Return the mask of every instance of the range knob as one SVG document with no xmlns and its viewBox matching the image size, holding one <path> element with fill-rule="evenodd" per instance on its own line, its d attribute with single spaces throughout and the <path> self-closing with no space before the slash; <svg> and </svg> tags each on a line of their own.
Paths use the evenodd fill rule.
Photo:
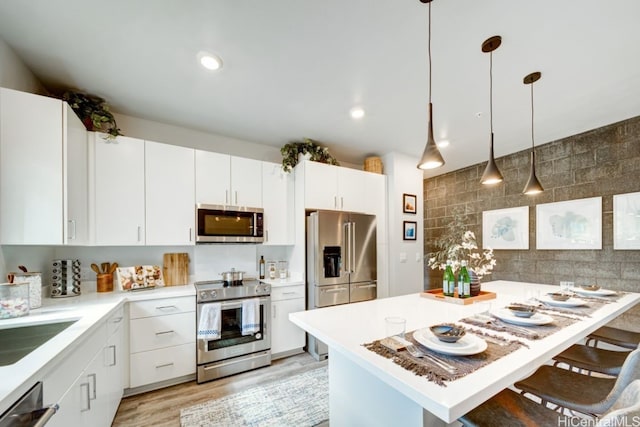
<svg viewBox="0 0 640 427">
<path fill-rule="evenodd" d="M 217 296 L 217 291 L 215 290 L 213 290 L 210 292 L 211 298 L 216 298 Z"/>
<path fill-rule="evenodd" d="M 206 299 L 207 293 L 206 291 L 201 291 L 200 294 L 200 298 L 202 299 Z"/>
</svg>

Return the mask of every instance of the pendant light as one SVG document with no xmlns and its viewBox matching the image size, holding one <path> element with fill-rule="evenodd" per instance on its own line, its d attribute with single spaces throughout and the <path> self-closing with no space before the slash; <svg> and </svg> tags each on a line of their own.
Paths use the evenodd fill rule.
<svg viewBox="0 0 640 427">
<path fill-rule="evenodd" d="M 422 157 L 417 167 L 420 169 L 433 169 L 444 165 L 444 160 L 435 142 L 433 134 L 433 122 L 431 96 L 431 26 L 431 0 L 419 0 L 423 3 L 428 3 L 428 48 L 429 70 L 429 110 L 428 133 L 427 142 Z"/>
<path fill-rule="evenodd" d="M 496 184 L 503 181 L 503 177 L 495 162 L 494 153 L 494 138 L 492 116 L 492 52 L 501 45 L 501 36 L 493 36 L 486 40 L 482 45 L 482 52 L 490 54 L 490 73 L 489 71 L 490 82 L 489 89 L 490 87 L 490 144 L 489 159 L 486 167 L 481 179 L 481 183 L 487 185 Z"/>
<path fill-rule="evenodd" d="M 531 85 L 531 136 L 532 140 L 530 174 L 529 178 L 523 192 L 524 194 L 531 195 L 537 194 L 544 191 L 544 190 L 536 175 L 535 168 L 535 159 L 534 136 L 534 114 L 533 91 L 533 83 L 537 81 L 541 78 L 541 72 L 535 72 L 525 76 L 522 83 Z"/>
</svg>

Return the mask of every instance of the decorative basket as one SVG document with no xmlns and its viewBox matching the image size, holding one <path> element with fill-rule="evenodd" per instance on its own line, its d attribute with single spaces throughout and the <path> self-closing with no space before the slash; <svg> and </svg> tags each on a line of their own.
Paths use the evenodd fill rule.
<svg viewBox="0 0 640 427">
<path fill-rule="evenodd" d="M 383 166 L 382 161 L 380 157 L 367 157 L 364 162 L 364 170 L 370 172 L 381 174 L 383 173 Z"/>
</svg>

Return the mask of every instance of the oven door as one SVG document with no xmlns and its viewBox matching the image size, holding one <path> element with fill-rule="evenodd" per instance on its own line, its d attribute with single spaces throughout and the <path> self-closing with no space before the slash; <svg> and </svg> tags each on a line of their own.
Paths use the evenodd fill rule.
<svg viewBox="0 0 640 427">
<path fill-rule="evenodd" d="M 270 349 L 271 341 L 269 324 L 271 303 L 270 296 L 259 298 L 260 330 L 256 334 L 243 336 L 241 332 L 242 318 L 242 300 L 221 301 L 221 337 L 215 340 L 197 339 L 197 364 L 209 363 L 256 352 Z M 196 315 L 196 324 L 199 324 L 202 307 L 205 303 L 200 303 Z"/>
<path fill-rule="evenodd" d="M 221 242 L 258 243 L 263 242 L 263 210 L 258 208 L 236 208 L 230 209 L 227 207 L 219 205 L 206 205 L 200 204 L 196 206 L 196 213 L 197 233 L 196 242 L 206 243 Z"/>
</svg>

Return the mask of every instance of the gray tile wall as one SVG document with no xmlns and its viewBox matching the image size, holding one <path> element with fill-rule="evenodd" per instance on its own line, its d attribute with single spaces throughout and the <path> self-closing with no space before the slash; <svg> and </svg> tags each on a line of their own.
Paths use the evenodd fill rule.
<svg viewBox="0 0 640 427">
<path fill-rule="evenodd" d="M 536 164 L 537 176 L 545 189 L 543 193 L 533 196 L 522 195 L 522 191 L 529 175 L 530 149 L 495 160 L 504 177 L 504 182 L 493 186 L 479 184 L 486 162 L 429 179 L 424 180 L 424 203 L 425 255 L 434 250 L 432 243 L 450 222 L 453 208 L 462 208 L 466 212 L 470 230 L 475 232 L 479 246 L 482 241 L 482 211 L 528 205 L 530 209 L 529 250 L 514 251 L 506 250 L 494 251 L 497 264 L 492 275 L 483 280 L 508 280 L 556 284 L 563 280 L 573 280 L 577 285 L 597 282 L 602 286 L 616 290 L 640 291 L 640 251 L 613 251 L 612 195 L 640 191 L 640 116 L 536 147 Z M 603 228 L 603 250 L 536 250 L 535 229 L 535 205 L 540 204 L 585 198 L 602 196 Z M 442 272 L 425 268 L 425 288 L 440 287 Z"/>
</svg>

